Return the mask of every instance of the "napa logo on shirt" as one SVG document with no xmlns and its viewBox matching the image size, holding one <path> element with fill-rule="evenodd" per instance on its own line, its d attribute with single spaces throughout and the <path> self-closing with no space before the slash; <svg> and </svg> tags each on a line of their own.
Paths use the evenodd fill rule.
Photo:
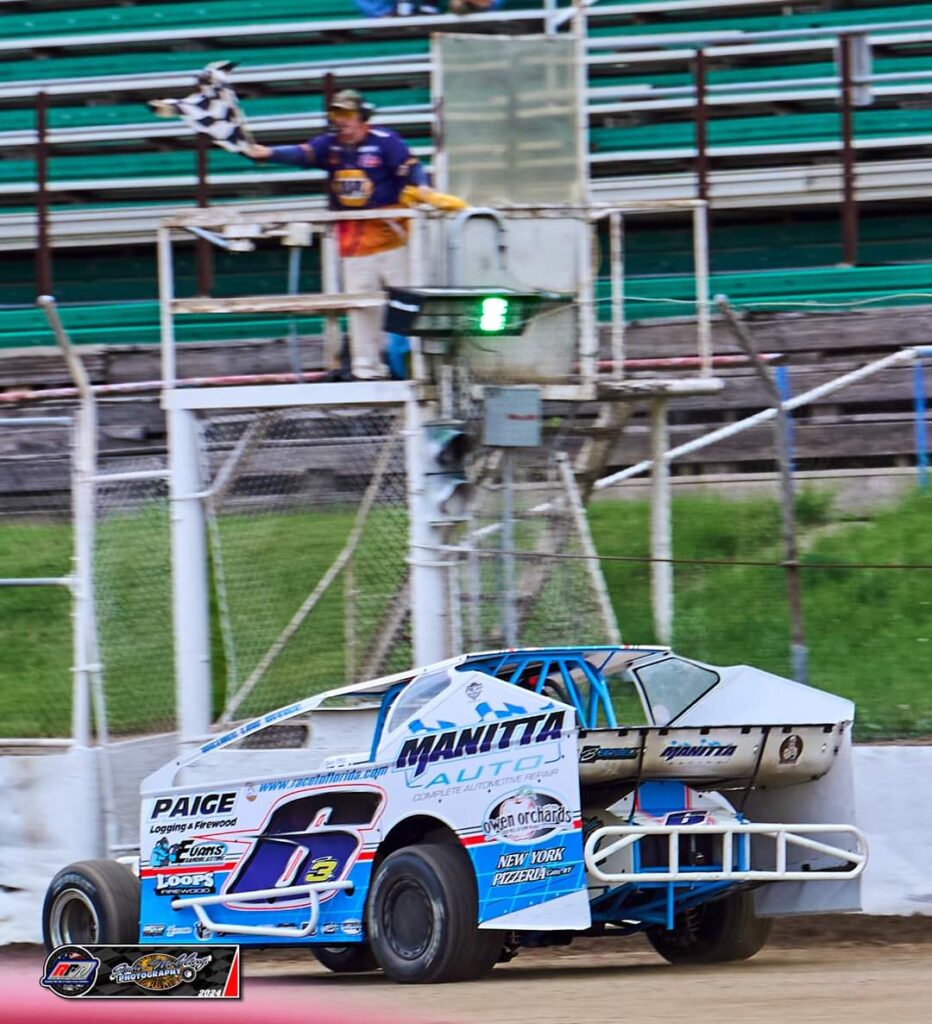
<svg viewBox="0 0 932 1024">
<path fill-rule="evenodd" d="M 340 205 L 353 208 L 364 207 L 369 200 L 374 190 L 373 182 L 364 171 L 357 169 L 340 169 L 333 173 L 332 190 L 334 195 Z"/>
</svg>

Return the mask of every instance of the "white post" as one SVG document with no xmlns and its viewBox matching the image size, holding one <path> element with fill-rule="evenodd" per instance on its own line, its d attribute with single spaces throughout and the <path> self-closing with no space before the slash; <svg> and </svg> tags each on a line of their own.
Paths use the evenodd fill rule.
<svg viewBox="0 0 932 1024">
<path fill-rule="evenodd" d="M 707 206 L 704 202 L 694 207 L 693 220 L 693 235 L 696 294 L 696 304 L 698 351 L 701 363 L 700 376 L 708 376 L 712 375 L 712 351 L 709 285 L 708 227 Z"/>
<path fill-rule="evenodd" d="M 72 733 L 76 747 L 91 747 L 90 702 L 90 676 L 94 647 L 92 633 L 94 626 L 93 588 L 93 560 L 95 501 L 95 484 L 94 445 L 96 438 L 96 425 L 93 405 L 83 404 L 77 415 L 74 460 L 74 476 L 72 486 L 74 516 L 73 597 L 73 635 L 74 645 Z"/>
<path fill-rule="evenodd" d="M 169 408 L 166 413 L 169 440 L 172 556 L 173 617 L 175 637 L 175 667 L 178 734 L 180 751 L 208 734 L 211 722 L 211 678 L 205 511 L 203 505 L 196 414 L 189 409 Z"/>
<path fill-rule="evenodd" d="M 334 225 L 329 223 L 324 226 L 321 241 L 321 265 L 322 283 L 324 294 L 340 294 L 340 275 L 339 260 Z M 327 369 L 334 369 L 338 364 L 341 348 L 341 335 L 338 313 L 326 313 L 324 331 L 324 362 Z"/>
<path fill-rule="evenodd" d="M 434 153 L 432 164 L 434 187 L 443 192 L 449 192 L 448 168 L 444 124 L 444 88 L 443 65 L 440 34 L 436 33 L 431 36 L 430 92 L 433 102 L 432 132 L 434 143 Z"/>
<path fill-rule="evenodd" d="M 419 215 L 408 222 L 409 230 L 408 255 L 408 284 L 413 287 L 423 286 L 426 282 L 425 253 L 427 249 L 425 234 L 428 229 L 428 223 L 423 215 Z M 411 338 L 411 374 L 414 380 L 425 380 L 427 376 L 427 364 L 418 338 Z"/>
<path fill-rule="evenodd" d="M 588 22 L 586 5 L 583 0 L 576 0 L 573 17 L 574 23 L 573 27 L 576 71 L 576 90 L 577 124 L 576 141 L 577 175 L 580 191 L 579 202 L 586 204 L 589 200 L 589 131 L 588 108 Z"/>
<path fill-rule="evenodd" d="M 597 359 L 599 346 L 597 317 L 596 316 L 594 275 L 596 271 L 592 262 L 592 233 L 596 230 L 595 223 L 587 218 L 580 223 L 577 248 L 578 306 L 579 365 L 581 379 L 584 385 L 594 385 L 598 374 Z"/>
<path fill-rule="evenodd" d="M 513 454 L 511 448 L 505 448 L 502 453 L 503 476 L 502 489 L 503 500 L 502 505 L 501 544 L 502 566 L 502 624 L 505 647 L 512 648 L 518 645 L 518 629 L 516 583 L 514 547 L 514 516 L 513 505 L 514 489 Z"/>
<path fill-rule="evenodd" d="M 652 609 L 656 639 L 660 644 L 669 645 L 672 640 L 673 616 L 673 571 L 670 559 L 672 557 L 669 464 L 666 454 L 669 446 L 666 398 L 654 399 L 651 409 L 651 442 L 653 463 L 651 482 L 651 575 Z"/>
<path fill-rule="evenodd" d="M 171 237 L 170 229 L 160 226 L 157 231 L 157 246 L 160 310 L 162 378 L 166 387 L 173 387 L 176 379 L 176 361 L 172 303 L 174 299 L 174 288 Z"/>
<path fill-rule="evenodd" d="M 405 409 L 405 442 L 409 513 L 409 563 L 414 667 L 421 666 L 447 658 L 446 620 L 445 609 L 447 596 L 444 577 L 444 560 L 438 560 L 438 548 L 444 542 L 438 530 L 431 524 L 424 479 L 425 456 L 421 409 L 414 395 L 407 399 Z"/>
</svg>

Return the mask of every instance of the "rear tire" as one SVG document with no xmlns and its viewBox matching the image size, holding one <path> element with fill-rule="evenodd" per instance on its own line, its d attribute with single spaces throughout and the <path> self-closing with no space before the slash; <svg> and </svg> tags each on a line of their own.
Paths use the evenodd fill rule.
<svg viewBox="0 0 932 1024">
<path fill-rule="evenodd" d="M 111 860 L 90 860 L 75 863 L 58 872 L 49 885 L 43 907 L 43 940 L 47 951 L 65 944 L 104 944 L 108 945 L 135 944 L 139 938 L 140 880 L 126 867 Z"/>
<path fill-rule="evenodd" d="M 504 932 L 478 929 L 478 904 L 475 878 L 469 857 L 460 846 L 424 843 L 391 853 L 377 869 L 368 900 L 367 930 L 375 957 L 387 975 L 399 983 L 435 983 L 471 980 L 486 974 L 494 966 L 504 946 Z"/>
<path fill-rule="evenodd" d="M 310 947 L 313 954 L 320 964 L 335 973 L 361 973 L 376 970 L 378 966 L 376 959 L 370 947 L 365 942 L 351 945 L 333 946 L 327 946 L 315 945 Z"/>
<path fill-rule="evenodd" d="M 669 962 L 675 964 L 707 964 L 743 960 L 754 956 L 765 944 L 771 929 L 771 920 L 757 917 L 754 911 L 753 892 L 740 891 L 722 899 L 701 905 L 677 916 L 672 931 L 658 926 L 646 930 L 647 937 L 654 949 Z"/>
</svg>

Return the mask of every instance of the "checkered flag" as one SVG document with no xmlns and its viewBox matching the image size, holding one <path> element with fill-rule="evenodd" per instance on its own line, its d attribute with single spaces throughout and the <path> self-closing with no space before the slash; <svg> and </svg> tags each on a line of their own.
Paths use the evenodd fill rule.
<svg viewBox="0 0 932 1024">
<path fill-rule="evenodd" d="M 197 91 L 182 99 L 149 100 L 149 107 L 157 116 L 166 117 L 179 116 L 197 132 L 208 135 L 215 144 L 231 152 L 241 153 L 254 141 L 240 109 L 236 94 L 230 86 L 227 73 L 235 66 L 232 62 L 222 61 L 209 64 L 199 75 Z"/>
</svg>

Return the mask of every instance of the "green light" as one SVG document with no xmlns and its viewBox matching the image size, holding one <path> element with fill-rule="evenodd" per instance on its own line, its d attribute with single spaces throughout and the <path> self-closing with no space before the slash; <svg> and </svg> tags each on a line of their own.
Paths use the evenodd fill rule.
<svg viewBox="0 0 932 1024">
<path fill-rule="evenodd" d="M 487 297 L 481 300 L 480 311 L 479 330 L 488 333 L 497 333 L 505 330 L 507 326 L 507 318 L 509 303 L 507 299 L 499 297 Z"/>
</svg>

